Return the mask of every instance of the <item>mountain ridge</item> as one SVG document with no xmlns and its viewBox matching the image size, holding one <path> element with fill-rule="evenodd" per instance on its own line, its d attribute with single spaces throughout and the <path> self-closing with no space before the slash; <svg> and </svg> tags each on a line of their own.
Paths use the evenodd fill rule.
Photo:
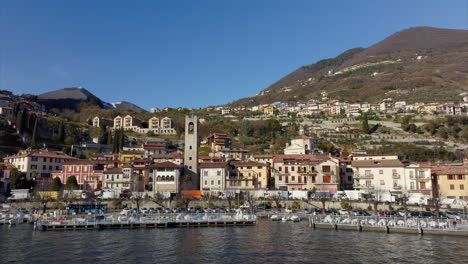
<svg viewBox="0 0 468 264">
<path fill-rule="evenodd" d="M 468 30 L 427 27 L 412 27 L 395 33 L 367 48 L 353 48 L 345 51 L 334 58 L 324 59 L 312 64 L 300 67 L 280 79 L 261 91 L 256 96 L 243 98 L 235 101 L 230 105 L 249 105 L 271 103 L 277 101 L 292 102 L 317 98 L 321 91 L 326 91 L 337 99 L 353 101 L 378 101 L 387 95 L 384 87 L 392 86 L 397 90 L 410 95 L 409 100 L 432 100 L 424 94 L 436 88 L 447 89 L 446 93 L 438 93 L 448 100 L 452 100 L 457 94 L 468 90 L 468 64 Z M 342 72 L 343 68 L 349 71 Z"/>
</svg>

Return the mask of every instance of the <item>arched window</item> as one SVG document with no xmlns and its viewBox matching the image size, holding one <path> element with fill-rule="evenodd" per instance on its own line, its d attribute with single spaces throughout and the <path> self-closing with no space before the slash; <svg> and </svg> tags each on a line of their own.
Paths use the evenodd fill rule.
<svg viewBox="0 0 468 264">
<path fill-rule="evenodd" d="M 174 176 L 171 176 L 170 179 L 170 181 L 174 182 Z"/>
<path fill-rule="evenodd" d="M 157 180 L 159 182 L 162 180 L 160 175 L 159 177 L 158 175 Z"/>
</svg>

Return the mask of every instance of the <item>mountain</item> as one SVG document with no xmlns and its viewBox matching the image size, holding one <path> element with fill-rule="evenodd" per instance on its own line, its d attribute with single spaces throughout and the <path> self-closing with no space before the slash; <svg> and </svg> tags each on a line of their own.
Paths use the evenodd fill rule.
<svg viewBox="0 0 468 264">
<path fill-rule="evenodd" d="M 145 110 L 136 105 L 135 104 L 124 101 L 120 101 L 122 102 L 111 103 L 112 107 L 116 109 L 128 109 L 139 112 L 143 112 L 147 110 Z"/>
<path fill-rule="evenodd" d="M 65 88 L 41 94 L 37 96 L 37 101 L 42 104 L 44 104 L 47 108 L 70 109 L 76 110 L 78 111 L 80 107 L 97 106 L 103 109 L 128 109 L 136 111 L 146 111 L 134 104 L 128 102 L 108 103 L 102 100 L 84 88 L 78 87 L 74 87 L 72 88 Z"/>
<path fill-rule="evenodd" d="M 241 99 L 232 103 L 234 105 L 250 105 L 271 103 L 276 101 L 291 102 L 304 101 L 320 98 L 321 91 L 326 91 L 331 99 L 345 100 L 353 102 L 377 102 L 384 98 L 390 98 L 405 100 L 409 102 L 458 101 L 462 98 L 458 94 L 468 91 L 468 30 L 447 29 L 428 27 L 414 27 L 395 33 L 383 40 L 367 48 L 352 48 L 333 58 L 322 60 L 310 65 L 300 67 L 271 85 L 255 96 Z"/>
</svg>

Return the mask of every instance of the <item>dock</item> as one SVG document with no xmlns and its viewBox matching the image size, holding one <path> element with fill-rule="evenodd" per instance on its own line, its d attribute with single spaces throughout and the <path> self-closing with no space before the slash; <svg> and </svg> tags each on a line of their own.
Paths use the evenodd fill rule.
<svg viewBox="0 0 468 264">
<path fill-rule="evenodd" d="M 113 215 L 98 219 L 89 217 L 85 217 L 63 218 L 59 217 L 52 219 L 36 219 L 34 223 L 35 229 L 43 231 L 64 230 L 92 230 L 115 229 L 130 229 L 153 228 L 166 228 L 189 227 L 214 227 L 237 226 L 252 226 L 257 224 L 257 217 L 254 215 L 212 215 L 207 214 L 203 215 L 189 215 L 167 216 L 139 216 L 125 217 Z"/>
</svg>

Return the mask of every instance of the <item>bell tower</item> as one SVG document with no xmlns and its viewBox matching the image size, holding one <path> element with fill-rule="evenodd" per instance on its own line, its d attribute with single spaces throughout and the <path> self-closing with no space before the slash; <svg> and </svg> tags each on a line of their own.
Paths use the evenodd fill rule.
<svg viewBox="0 0 468 264">
<path fill-rule="evenodd" d="M 198 158 L 199 141 L 198 140 L 198 120 L 197 116 L 191 115 L 193 116 L 185 116 L 185 140 L 184 163 L 184 174 L 190 177 L 193 188 L 199 189 L 200 184 L 199 183 Z"/>
</svg>

